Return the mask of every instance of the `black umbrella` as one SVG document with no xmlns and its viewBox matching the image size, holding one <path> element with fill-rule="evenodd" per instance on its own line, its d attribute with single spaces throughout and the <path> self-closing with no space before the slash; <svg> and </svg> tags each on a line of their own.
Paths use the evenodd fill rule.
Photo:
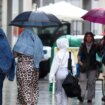
<svg viewBox="0 0 105 105">
<path fill-rule="evenodd" d="M 14 18 L 9 25 L 11 25 L 21 27 L 43 27 L 52 26 L 56 26 L 61 24 L 60 20 L 55 16 L 52 14 L 48 14 L 43 12 L 37 11 L 36 12 L 32 11 L 25 11 L 27 12 L 23 12 Z"/>
</svg>

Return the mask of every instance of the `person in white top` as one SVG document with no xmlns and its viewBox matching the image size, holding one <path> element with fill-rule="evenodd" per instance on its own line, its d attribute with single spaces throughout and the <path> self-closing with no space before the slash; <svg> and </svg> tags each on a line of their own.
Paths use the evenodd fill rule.
<svg viewBox="0 0 105 105">
<path fill-rule="evenodd" d="M 53 60 L 50 71 L 49 76 L 49 82 L 51 83 L 55 77 L 56 85 L 56 89 L 55 93 L 56 95 L 57 105 L 67 105 L 67 97 L 62 86 L 62 84 L 68 73 L 68 67 L 67 69 L 68 64 L 69 52 L 68 47 L 69 49 L 69 44 L 68 39 L 64 38 L 61 38 L 57 40 L 56 43 L 59 50 L 55 55 L 53 59 Z M 72 53 L 71 52 L 72 66 L 73 67 L 75 66 L 74 57 Z"/>
</svg>

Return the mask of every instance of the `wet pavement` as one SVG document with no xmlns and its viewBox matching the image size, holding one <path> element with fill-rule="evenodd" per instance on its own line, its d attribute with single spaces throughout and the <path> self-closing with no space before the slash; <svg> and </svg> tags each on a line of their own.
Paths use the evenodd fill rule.
<svg viewBox="0 0 105 105">
<path fill-rule="evenodd" d="M 39 83 L 39 96 L 38 105 L 56 105 L 55 96 L 51 94 L 51 92 L 49 90 L 49 84 L 47 79 L 42 79 L 44 80 L 40 80 Z M 16 96 L 17 92 L 16 83 L 16 79 L 14 82 L 10 82 L 6 79 L 4 83 L 3 94 L 3 105 L 16 105 Z M 101 81 L 97 81 L 96 84 L 96 94 L 95 98 L 92 103 L 93 104 L 88 104 L 85 99 L 84 103 L 79 103 L 79 101 L 75 98 L 70 99 L 69 97 L 68 101 L 68 105 L 105 105 L 105 102 L 104 104 L 101 100 L 102 94 L 102 90 Z"/>
</svg>

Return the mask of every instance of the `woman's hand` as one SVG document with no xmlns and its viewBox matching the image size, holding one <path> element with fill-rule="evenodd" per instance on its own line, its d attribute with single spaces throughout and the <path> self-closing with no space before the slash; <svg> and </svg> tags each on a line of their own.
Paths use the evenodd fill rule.
<svg viewBox="0 0 105 105">
<path fill-rule="evenodd" d="M 98 43 L 101 45 L 105 44 L 104 43 L 104 39 L 103 39 Z"/>
<path fill-rule="evenodd" d="M 82 67 L 83 65 L 83 64 L 81 60 L 80 56 L 78 56 L 78 62 Z"/>
<path fill-rule="evenodd" d="M 14 58 L 16 58 L 18 56 L 17 52 L 13 51 Z"/>
<path fill-rule="evenodd" d="M 82 66 L 83 66 L 83 63 L 80 61 L 77 62 Z"/>
<path fill-rule="evenodd" d="M 52 77 L 53 76 L 49 77 L 49 83 L 51 83 L 55 82 L 55 77 L 56 76 Z"/>
</svg>

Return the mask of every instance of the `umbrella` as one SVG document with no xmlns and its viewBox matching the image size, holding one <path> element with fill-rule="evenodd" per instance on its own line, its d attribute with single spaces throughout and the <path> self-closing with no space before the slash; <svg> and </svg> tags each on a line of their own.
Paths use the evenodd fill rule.
<svg viewBox="0 0 105 105">
<path fill-rule="evenodd" d="M 82 18 L 85 20 L 92 22 L 97 23 L 105 24 L 105 8 L 94 8 L 96 9 L 92 9 L 86 13 L 86 14 L 81 17 Z"/>
<path fill-rule="evenodd" d="M 86 10 L 85 10 L 76 6 L 73 5 L 69 2 L 63 1 L 59 1 L 59 2 L 52 4 L 50 4 L 46 6 L 41 7 L 36 10 L 40 11 L 44 11 L 44 12 L 53 14 L 59 18 L 61 20 L 65 21 L 69 21 L 73 19 L 74 20 L 82 20 L 81 17 L 83 15 L 88 11 Z"/>
<path fill-rule="evenodd" d="M 21 27 L 40 27 L 55 26 L 61 24 L 60 20 L 55 16 L 53 14 L 49 14 L 39 11 L 41 12 L 35 11 L 37 12 L 31 11 L 25 11 L 27 12 L 23 12 L 17 16 L 11 21 L 9 25 L 11 25 Z"/>
</svg>

